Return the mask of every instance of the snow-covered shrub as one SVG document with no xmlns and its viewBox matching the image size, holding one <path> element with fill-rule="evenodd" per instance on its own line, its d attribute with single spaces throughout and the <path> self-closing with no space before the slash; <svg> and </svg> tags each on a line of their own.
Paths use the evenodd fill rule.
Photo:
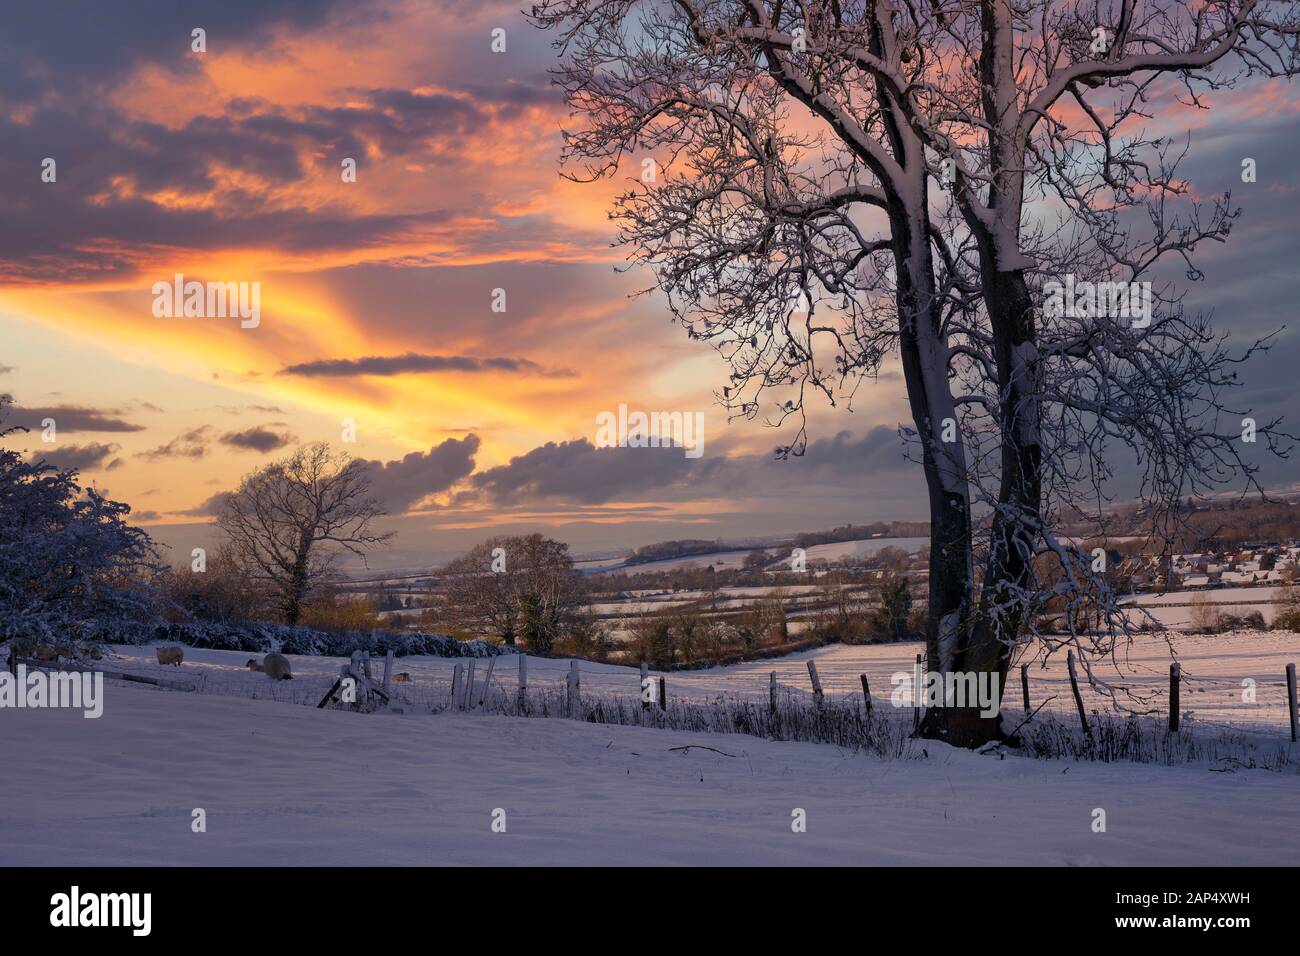
<svg viewBox="0 0 1300 956">
<path fill-rule="evenodd" d="M 1089 716 L 1090 732 L 1086 735 L 1076 720 L 1049 714 L 1039 714 L 1016 730 L 1019 752 L 1031 758 L 1151 763 L 1168 765 L 1193 764 L 1213 764 L 1232 769 L 1255 768 L 1296 773 L 1296 763 L 1288 740 L 1277 735 L 1202 724 L 1186 713 L 1177 732 L 1168 732 L 1166 718 L 1094 713 Z"/>
<path fill-rule="evenodd" d="M 37 634 L 77 638 L 86 621 L 99 620 L 148 620 L 155 612 L 157 593 L 151 582 L 161 570 L 154 544 L 145 531 L 127 524 L 130 507 L 78 486 L 76 469 L 59 469 L 36 455 L 29 462 L 18 449 L 0 448 L 0 630 L 0 637 L 22 638 Z M 27 430 L 2 427 L 11 399 L 0 395 L 0 439 L 8 439 Z"/>
<path fill-rule="evenodd" d="M 144 627 L 118 629 L 112 638 L 100 637 L 104 643 L 137 644 L 170 642 L 208 649 L 265 652 L 277 650 L 286 655 L 309 655 L 350 657 L 354 650 L 363 650 L 382 657 L 390 648 L 396 656 L 421 655 L 480 658 L 515 652 L 514 648 L 479 641 L 463 642 L 446 635 L 380 631 L 328 632 L 305 627 L 253 622 L 220 623 L 205 621 L 163 622 Z"/>
<path fill-rule="evenodd" d="M 245 622 L 224 624 L 202 621 L 168 625 L 168 640 L 188 644 L 195 647 L 222 650 L 234 650 L 252 652 L 266 652 L 272 649 L 272 640 L 266 632 L 269 628 Z"/>
<path fill-rule="evenodd" d="M 522 701 L 515 692 L 502 693 L 498 688 L 487 695 L 481 711 L 511 716 L 545 718 L 568 718 L 594 723 L 644 727 L 698 733 L 741 734 L 769 739 L 832 744 L 847 750 L 866 752 L 893 759 L 917 759 L 921 748 L 913 736 L 911 716 L 878 708 L 869 714 L 855 697 L 817 701 L 809 695 L 787 699 L 774 713 L 767 702 L 721 696 L 705 702 L 671 700 L 666 707 L 644 707 L 638 695 L 616 697 L 580 696 L 576 712 L 571 708 L 566 690 L 548 688 L 529 692 Z M 449 695 L 433 705 L 435 714 L 454 710 L 456 706 Z"/>
<path fill-rule="evenodd" d="M 157 622 L 152 620 L 140 620 L 128 618 L 100 617 L 83 623 L 79 639 L 104 644 L 136 645 L 150 643 L 156 640 Z"/>
</svg>

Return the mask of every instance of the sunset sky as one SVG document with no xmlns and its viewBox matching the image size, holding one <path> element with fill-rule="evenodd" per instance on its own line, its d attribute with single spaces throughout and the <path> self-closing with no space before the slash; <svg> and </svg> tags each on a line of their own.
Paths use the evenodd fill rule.
<svg viewBox="0 0 1300 956">
<path fill-rule="evenodd" d="M 708 346 L 689 341 L 655 296 L 628 298 L 652 282 L 648 273 L 614 271 L 624 260 L 606 212 L 621 182 L 576 185 L 559 178 L 560 127 L 567 113 L 547 75 L 554 51 L 511 2 L 262 0 L 201 3 L 89 1 L 6 5 L 0 40 L 0 386 L 20 407 L 13 420 L 38 429 L 9 441 L 81 470 L 87 482 L 132 505 L 140 522 L 177 550 L 205 541 L 214 501 L 244 474 L 307 441 L 327 440 L 368 461 L 400 537 L 380 567 L 444 558 L 496 530 L 546 530 L 583 552 L 672 538 L 762 535 L 880 519 L 925 519 L 923 484 L 895 434 L 908 415 L 896 366 L 858 392 L 852 410 L 815 408 L 805 458 L 774 463 L 770 449 L 790 436 L 755 422 L 728 423 L 712 396 L 726 381 L 725 364 Z M 1275 351 L 1252 365 L 1239 401 L 1262 417 L 1291 412 L 1300 357 L 1293 315 L 1300 293 L 1294 235 L 1300 208 L 1295 172 L 1300 136 L 1300 89 L 1278 83 L 1214 97 L 1215 110 L 1175 119 L 1194 139 L 1183 172 L 1205 196 L 1230 188 L 1245 212 L 1229 243 L 1199 255 L 1207 279 L 1189 287 L 1189 303 L 1211 309 L 1234 344 L 1288 323 Z M 706 454 L 690 460 L 677 449 L 595 449 L 596 415 L 619 407 L 705 412 Z M 236 318 L 155 317 L 151 287 L 179 272 L 188 279 L 260 282 L 261 325 L 245 329 Z M 1279 487 L 1300 479 L 1295 461 L 1270 467 L 1266 477 Z M 1240 160 L 1257 159 L 1259 182 L 1240 184 Z M 41 445 L 39 421 L 56 419 L 58 443 Z M 357 443 L 340 446 L 341 420 L 356 421 Z M 206 30 L 207 53 L 190 52 L 192 28 Z M 42 158 L 57 160 L 57 182 L 40 181 Z M 492 28 L 506 29 L 507 52 L 490 51 Z M 357 182 L 341 181 L 340 162 L 356 158 Z M 491 311 L 495 288 L 506 290 L 506 312 Z"/>
</svg>

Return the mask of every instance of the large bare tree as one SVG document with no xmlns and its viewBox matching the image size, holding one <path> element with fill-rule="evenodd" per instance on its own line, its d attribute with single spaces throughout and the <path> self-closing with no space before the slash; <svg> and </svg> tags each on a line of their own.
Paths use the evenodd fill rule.
<svg viewBox="0 0 1300 956">
<path fill-rule="evenodd" d="M 246 475 L 237 490 L 226 499 L 217 523 L 228 537 L 233 556 L 273 590 L 278 610 L 286 624 L 297 624 L 305 602 L 327 580 L 338 557 L 346 552 L 363 557 L 392 536 L 374 530 L 375 521 L 386 513 L 370 492 L 370 480 L 363 462 L 332 451 L 326 442 L 304 446 L 287 458 Z"/>
<path fill-rule="evenodd" d="M 676 318 L 731 360 L 731 380 L 719 397 L 737 415 L 800 423 L 785 455 L 804 451 L 806 398 L 846 399 L 897 352 L 914 423 L 909 431 L 927 479 L 932 530 L 927 648 L 930 667 L 941 672 L 993 672 L 1001 681 L 1046 599 L 1076 601 L 1105 626 L 1050 636 L 1048 646 L 1084 642 L 1097 651 L 1130 628 L 1103 575 L 1058 529 L 1061 519 L 1100 518 L 1115 478 L 1115 449 L 1132 449 L 1153 532 L 1167 536 L 1179 501 L 1235 480 L 1259 487 L 1239 441 L 1241 413 L 1227 405 L 1237 364 L 1266 341 L 1232 355 L 1203 317 L 1184 313 L 1180 291 L 1162 283 L 1140 319 L 1112 298 L 1107 309 L 1044 309 L 1050 283 L 1080 279 L 1107 289 L 1148 280 L 1163 257 L 1190 259 L 1200 242 L 1223 241 L 1236 214 L 1227 196 L 1202 206 L 1185 196 L 1171 139 L 1145 133 L 1156 83 L 1200 107 L 1202 90 L 1297 73 L 1298 4 L 1234 0 L 1091 0 L 546 0 L 532 9 L 535 22 L 557 32 L 558 78 L 577 120 L 566 134 L 567 175 L 578 179 L 610 175 L 630 165 L 639 177 L 614 210 L 634 261 L 650 266 Z M 971 746 L 999 736 L 1000 726 L 970 708 L 929 711 L 924 733 Z M 1256 431 L 1271 451 L 1285 437 L 1271 421 Z M 1059 566 L 1048 578 L 1039 574 L 1045 558 Z"/>
</svg>

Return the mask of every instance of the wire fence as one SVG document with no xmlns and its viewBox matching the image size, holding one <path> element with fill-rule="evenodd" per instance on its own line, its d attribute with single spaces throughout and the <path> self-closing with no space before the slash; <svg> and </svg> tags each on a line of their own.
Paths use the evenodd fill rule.
<svg viewBox="0 0 1300 956">
<path fill-rule="evenodd" d="M 397 673 L 385 687 L 386 700 L 363 700 L 341 706 L 361 710 L 389 709 L 411 714 L 461 711 L 524 717 L 560 717 L 593 722 L 721 733 L 746 733 L 774 739 L 830 743 L 892 757 L 915 756 L 913 731 L 920 714 L 912 694 L 911 673 L 892 671 L 889 680 L 872 680 L 869 698 L 860 671 L 849 682 L 844 662 L 779 662 L 783 669 L 765 668 L 766 687 L 754 680 L 759 664 L 742 680 L 692 679 L 698 672 L 653 673 L 647 682 L 628 668 L 537 658 L 508 655 L 489 659 L 421 661 L 427 669 Z M 1194 707 L 1183 707 L 1181 728 L 1172 733 L 1157 716 L 1093 709 L 1088 734 L 1069 718 L 1070 692 L 1067 679 L 1038 676 L 1032 684 L 1033 703 L 1056 702 L 1056 710 L 1032 710 L 1015 734 L 1025 755 L 1170 763 L 1237 761 L 1239 765 L 1279 769 L 1293 765 L 1291 737 L 1276 724 L 1238 723 L 1198 716 Z M 279 682 L 234 667 L 193 662 L 182 668 L 155 664 L 143 658 L 119 658 L 102 665 L 95 661 L 62 666 L 104 670 L 110 683 L 144 687 L 158 691 L 188 690 L 195 693 L 310 706 L 340 706 L 337 697 L 327 700 L 338 679 L 338 659 L 310 659 L 293 662 L 316 669 Z M 1230 678 L 1184 677 L 1184 702 L 1199 685 L 1237 694 L 1240 683 Z M 1286 701 L 1286 684 L 1282 678 L 1256 681 L 1255 694 Z M 1021 703 L 1013 685 L 1002 695 L 1004 712 Z M 801 683 L 792 682 L 791 663 L 809 670 Z M 907 687 L 895 686 L 900 673 L 909 678 Z M 1114 705 L 1107 697 L 1097 697 L 1091 704 Z M 1152 669 L 1150 684 L 1163 676 Z"/>
</svg>

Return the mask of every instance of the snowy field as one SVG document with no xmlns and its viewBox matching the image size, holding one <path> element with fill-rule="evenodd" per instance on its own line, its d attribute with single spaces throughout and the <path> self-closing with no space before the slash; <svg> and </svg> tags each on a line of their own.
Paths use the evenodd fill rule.
<svg viewBox="0 0 1300 956">
<path fill-rule="evenodd" d="M 586 573 L 605 573 L 613 571 L 632 573 L 669 571 L 695 564 L 702 568 L 711 565 L 719 570 L 733 570 L 741 568 L 745 559 L 756 547 L 718 551 L 633 564 L 626 564 L 621 561 L 579 562 L 578 567 Z M 814 545 L 806 549 L 806 558 L 811 561 L 819 558 L 833 560 L 849 557 L 867 557 L 887 547 L 899 548 L 911 554 L 929 545 L 929 539 L 921 537 L 888 538 L 882 537 Z M 756 548 L 771 552 L 781 557 L 789 557 L 782 550 L 771 546 Z"/>
<path fill-rule="evenodd" d="M 1215 612 L 1241 617 L 1257 610 L 1270 627 L 1278 612 L 1282 609 L 1292 589 L 1288 587 L 1270 586 L 1243 587 L 1174 590 L 1161 594 L 1143 594 L 1131 599 L 1131 603 L 1142 606 L 1161 627 L 1176 630 L 1188 630 L 1196 627 L 1197 604 L 1210 604 Z M 1149 620 L 1143 615 L 1131 615 L 1135 625 Z"/>
<path fill-rule="evenodd" d="M 359 714 L 313 707 L 338 674 L 338 658 L 292 657 L 296 680 L 276 683 L 242 668 L 249 654 L 188 649 L 182 668 L 160 668 L 150 647 L 114 647 L 102 666 L 193 683 L 200 692 L 186 693 L 109 681 L 102 718 L 91 721 L 68 709 L 0 711 L 0 865 L 235 864 L 751 864 L 1296 865 L 1300 857 L 1288 835 L 1300 828 L 1300 781 L 1293 767 L 1279 772 L 1224 766 L 1078 762 L 976 754 L 921 740 L 913 758 L 888 759 L 827 745 L 479 713 L 429 713 L 448 699 L 452 659 L 397 658 L 395 671 L 411 674 L 411 682 L 393 685 L 404 713 Z M 1185 674 L 1183 712 L 1203 735 L 1222 722 L 1287 747 L 1283 667 L 1300 656 L 1300 636 L 1241 632 L 1177 639 Z M 859 673 L 868 674 L 878 707 L 887 707 L 891 673 L 910 670 L 917 645 L 832 646 L 783 659 L 666 675 L 670 698 L 702 701 L 724 695 L 766 699 L 769 672 L 776 671 L 784 695 L 808 695 L 807 660 L 813 659 L 831 697 L 860 696 Z M 1170 656 L 1166 644 L 1147 638 L 1122 662 L 1093 666 L 1136 687 L 1163 691 Z M 582 662 L 582 695 L 636 697 L 639 675 L 634 669 Z M 1048 710 L 1070 711 L 1064 668 L 1032 669 L 1033 704 L 1056 695 Z M 569 661 L 528 658 L 529 688 L 561 687 Z M 517 656 L 495 658 L 493 692 L 511 694 L 517 688 Z M 191 833 L 191 813 L 201 806 L 207 813 L 207 833 Z M 1240 682 L 1257 680 L 1257 703 L 1241 703 Z M 1092 810 L 1107 812 L 1107 833 L 1091 832 Z M 807 811 L 807 833 L 791 832 L 794 809 Z M 506 812 L 506 833 L 490 830 L 497 807 Z M 1106 709 L 1104 698 L 1085 688 L 1089 708 Z M 477 659 L 478 681 L 489 662 Z"/>
<path fill-rule="evenodd" d="M 924 759 L 885 761 L 829 746 L 549 720 L 467 715 L 364 715 L 228 697 L 162 692 L 113 684 L 101 720 L 55 710 L 5 712 L 0 783 L 0 865 L 251 864 L 335 866 L 428 864 L 1185 865 L 1295 865 L 1300 812 L 1295 775 L 1260 771 L 1217 773 L 1201 768 L 1000 759 L 927 743 Z M 1091 832 L 1093 808 L 1107 810 L 1107 833 Z M 193 808 L 206 811 L 207 832 L 190 832 Z M 806 811 L 807 832 L 791 832 L 792 811 Z M 506 812 L 506 833 L 490 831 L 495 809 Z"/>
<path fill-rule="evenodd" d="M 1183 675 L 1182 712 L 1193 719 L 1289 738 L 1284 673 L 1287 662 L 1300 662 L 1300 635 L 1287 632 L 1236 631 L 1217 635 L 1173 635 Z M 861 698 L 860 674 L 866 674 L 877 706 L 889 706 L 893 674 L 912 672 L 920 643 L 832 645 L 779 658 L 692 671 L 672 671 L 665 674 L 669 698 L 704 701 L 722 696 L 767 700 L 770 673 L 776 672 L 781 694 L 808 696 L 811 690 L 806 662 L 813 660 L 827 696 Z M 195 680 L 205 693 L 276 698 L 283 701 L 315 704 L 336 679 L 341 661 L 337 658 L 292 656 L 295 681 L 276 684 L 243 668 L 250 654 L 185 648 L 186 661 L 182 669 L 158 666 L 151 647 L 116 646 L 109 650 L 116 668 L 151 676 Z M 1171 646 L 1157 635 L 1141 635 L 1122 655 L 1089 662 L 1096 679 L 1147 701 L 1118 696 L 1132 710 L 1165 713 Z M 414 656 L 396 659 L 394 670 L 411 674 L 411 683 L 393 685 L 398 698 L 414 709 L 446 705 L 455 659 Z M 1049 698 L 1045 711 L 1074 713 L 1063 654 L 1057 654 L 1043 667 L 1038 659 L 1029 662 L 1031 705 L 1036 708 Z M 640 678 L 637 668 L 581 661 L 582 694 L 637 698 Z M 569 660 L 528 657 L 529 688 L 563 688 Z M 492 684 L 497 693 L 513 694 L 518 686 L 518 655 L 497 657 Z M 1082 687 L 1087 710 L 1112 711 L 1110 699 L 1093 687 Z M 1007 711 L 1022 710 L 1018 670 L 1007 693 Z M 1243 701 L 1243 680 L 1255 681 L 1255 702 Z M 476 681 L 482 680 L 489 661 L 476 660 Z M 382 672 L 382 662 L 375 663 L 376 677 Z"/>
</svg>

